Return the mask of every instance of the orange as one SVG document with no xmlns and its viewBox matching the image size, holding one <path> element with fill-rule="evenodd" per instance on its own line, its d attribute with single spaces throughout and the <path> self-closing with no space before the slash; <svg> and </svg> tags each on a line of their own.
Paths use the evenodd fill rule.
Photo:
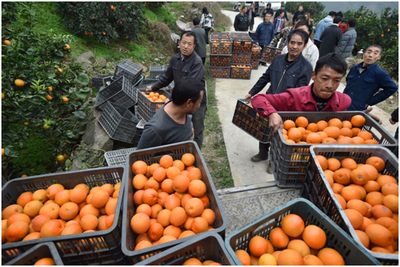
<svg viewBox="0 0 400 267">
<path fill-rule="evenodd" d="M 335 171 L 340 168 L 341 164 L 339 160 L 335 158 L 330 158 L 327 160 L 328 164 L 328 169 L 334 171 Z"/>
<path fill-rule="evenodd" d="M 167 178 L 162 181 L 161 186 L 162 191 L 166 192 L 167 193 L 171 193 L 175 192 L 172 185 L 173 185 L 173 180 Z"/>
<path fill-rule="evenodd" d="M 326 240 L 326 235 L 324 231 L 319 227 L 314 225 L 309 225 L 307 226 L 306 226 L 302 234 L 302 238 L 310 248 L 316 249 L 320 249 L 325 246 Z"/>
<path fill-rule="evenodd" d="M 385 163 L 383 159 L 377 156 L 372 156 L 368 158 L 365 163 L 373 166 L 377 169 L 378 173 L 379 172 L 383 171 L 385 167 Z"/>
<path fill-rule="evenodd" d="M 371 224 L 366 228 L 365 232 L 368 236 L 371 242 L 377 245 L 382 247 L 386 247 L 392 244 L 394 238 L 393 237 L 392 233 L 385 227 L 379 224 Z"/>
<path fill-rule="evenodd" d="M 318 129 L 318 125 L 315 123 L 310 123 L 308 124 L 306 129 L 312 132 L 316 132 L 320 129 Z"/>
<path fill-rule="evenodd" d="M 370 140 L 374 138 L 373 137 L 371 133 L 367 131 L 363 130 L 362 130 L 356 135 L 364 139 L 364 141 Z"/>
<path fill-rule="evenodd" d="M 361 186 L 366 184 L 369 180 L 368 177 L 368 173 L 363 168 L 364 166 L 357 168 L 351 171 L 350 176 L 351 180 L 354 184 L 361 185 Z"/>
<path fill-rule="evenodd" d="M 150 247 L 152 246 L 152 243 L 150 241 L 144 240 L 140 242 L 135 246 L 134 250 L 136 250 L 134 251 Z"/>
<path fill-rule="evenodd" d="M 8 226 L 4 233 L 6 240 L 12 242 L 16 242 L 22 240 L 29 232 L 29 225 L 27 222 L 23 221 L 18 221 Z"/>
<path fill-rule="evenodd" d="M 208 195 L 205 195 L 199 198 L 203 203 L 204 208 L 209 208 L 210 206 L 210 201 L 208 197 L 206 196 Z"/>
<path fill-rule="evenodd" d="M 324 156 L 320 155 L 316 155 L 316 158 L 319 163 L 321 168 L 322 168 L 323 171 L 327 169 L 328 168 L 328 164 L 327 160 Z"/>
<path fill-rule="evenodd" d="M 171 210 L 165 209 L 164 209 L 160 211 L 157 216 L 157 221 L 164 227 L 168 227 L 166 226 L 170 225 L 170 220 Z"/>
<path fill-rule="evenodd" d="M 293 237 L 297 237 L 301 235 L 304 229 L 304 221 L 299 215 L 295 214 L 287 214 L 282 220 L 282 229 L 288 236 Z"/>
<path fill-rule="evenodd" d="M 283 124 L 283 129 L 288 130 L 292 128 L 296 127 L 296 125 L 294 121 L 292 120 L 285 120 Z"/>
<path fill-rule="evenodd" d="M 358 136 L 354 136 L 353 138 L 352 136 L 352 140 L 353 144 L 363 144 L 365 143 L 364 139 Z"/>
<path fill-rule="evenodd" d="M 353 209 L 358 211 L 362 216 L 366 216 L 368 209 L 368 208 L 364 201 L 357 199 L 353 199 L 347 202 L 347 208 L 349 209 Z"/>
<path fill-rule="evenodd" d="M 318 252 L 317 257 L 322 261 L 323 265 L 345 265 L 345 262 L 343 258 L 339 252 L 331 248 L 327 248 L 327 247 L 322 249 Z"/>
<path fill-rule="evenodd" d="M 382 187 L 386 184 L 393 183 L 397 184 L 397 181 L 393 176 L 389 175 L 383 175 L 379 176 L 376 180 L 379 184 L 381 188 Z"/>
<path fill-rule="evenodd" d="M 158 195 L 157 191 L 151 188 L 147 189 L 145 189 L 143 193 L 142 199 L 143 203 L 150 205 L 153 205 L 157 203 L 158 199 Z"/>
<path fill-rule="evenodd" d="M 88 214 L 91 214 L 97 217 L 100 215 L 100 212 L 98 208 L 96 208 L 91 204 L 86 204 L 86 205 L 82 207 L 79 213 L 80 216 L 82 217 Z"/>
<path fill-rule="evenodd" d="M 254 265 L 277 265 L 277 261 L 275 257 L 271 254 L 268 253 L 264 254 L 258 259 L 258 260 L 257 264 Z"/>
<path fill-rule="evenodd" d="M 174 226 L 178 226 L 176 227 L 183 225 L 187 219 L 187 215 L 185 209 L 181 207 L 176 207 L 171 211 L 170 218 L 170 223 Z M 177 239 L 179 236 L 178 234 L 178 236 Z"/>
<path fill-rule="evenodd" d="M 190 230 L 186 230 L 184 231 L 179 235 L 178 239 L 184 238 L 186 237 L 195 235 L 196 234 L 192 231 Z"/>
<path fill-rule="evenodd" d="M 79 223 L 82 228 L 83 231 L 91 230 L 95 230 L 97 228 L 98 224 L 98 218 L 95 216 L 91 214 L 88 214 L 80 218 L 80 220 Z"/>
<path fill-rule="evenodd" d="M 150 205 L 146 204 L 143 204 L 139 205 L 136 209 L 136 213 L 143 213 L 149 216 L 150 218 L 151 214 L 151 209 Z"/>
<path fill-rule="evenodd" d="M 308 119 L 306 117 L 302 116 L 301 116 L 297 118 L 295 122 L 296 126 L 299 127 L 305 127 L 303 128 L 307 127 L 308 123 Z"/>
<path fill-rule="evenodd" d="M 387 207 L 389 209 L 394 213 L 398 213 L 398 203 L 399 201 L 398 196 L 394 195 L 387 195 L 383 197 L 383 205 Z"/>
<path fill-rule="evenodd" d="M 321 120 L 317 122 L 318 129 L 319 131 L 323 131 L 327 126 L 328 128 L 328 122 L 324 121 L 325 120 Z"/>
<path fill-rule="evenodd" d="M 289 139 L 293 140 L 294 142 L 298 142 L 300 141 L 302 137 L 302 133 L 296 128 L 292 128 L 288 130 L 288 135 Z"/>
<path fill-rule="evenodd" d="M 48 198 L 49 199 L 53 200 L 58 192 L 63 190 L 65 189 L 63 185 L 59 184 L 56 183 L 51 185 L 46 189 L 46 193 Z"/>
<path fill-rule="evenodd" d="M 155 163 L 151 164 L 149 167 L 149 171 L 151 176 L 154 176 L 154 173 L 155 169 L 156 169 L 161 166 L 159 165 L 161 164 Z"/>
<path fill-rule="evenodd" d="M 326 127 L 323 131 L 325 134 L 326 132 L 327 137 L 338 138 L 340 134 L 340 129 L 338 127 L 334 126 L 330 126 Z"/>
<path fill-rule="evenodd" d="M 306 142 L 312 144 L 318 144 L 322 142 L 322 139 L 320 135 L 316 133 L 312 132 L 313 133 L 309 133 L 306 138 Z"/>
<path fill-rule="evenodd" d="M 60 236 L 65 227 L 64 223 L 60 220 L 56 219 L 51 219 L 51 220 L 45 223 L 42 227 L 40 233 L 42 238 L 47 237 L 49 237 Z"/>
<path fill-rule="evenodd" d="M 369 218 L 365 217 L 363 217 L 363 223 L 362 225 L 359 229 L 359 230 L 364 231 L 365 231 L 366 227 L 368 227 L 371 223 L 372 225 L 372 222 Z"/>
<path fill-rule="evenodd" d="M 373 206 L 382 204 L 383 202 L 383 197 L 384 197 L 382 193 L 380 192 L 371 192 L 367 194 L 365 199 L 366 201 L 367 202 Z"/>
<path fill-rule="evenodd" d="M 137 234 L 141 234 L 146 232 L 150 227 L 150 219 L 148 215 L 143 213 L 136 213 L 131 219 L 130 224 L 132 231 L 133 231 Z"/>
<path fill-rule="evenodd" d="M 326 132 L 320 131 L 316 133 L 320 135 L 322 140 L 326 139 L 327 137 L 328 139 L 328 135 L 325 133 Z"/>
<path fill-rule="evenodd" d="M 25 192 L 21 194 L 17 199 L 16 205 L 17 204 L 23 207 L 29 202 L 33 200 L 33 193 L 31 192 Z"/>
<path fill-rule="evenodd" d="M 272 245 L 271 245 L 269 241 L 264 238 L 260 236 L 254 236 L 250 239 L 249 246 L 249 250 L 251 254 L 257 257 L 259 257 L 264 254 L 267 253 L 272 253 L 273 251 Z M 272 251 L 268 252 L 269 248 L 270 250 L 272 247 Z"/>
<path fill-rule="evenodd" d="M 251 261 L 250 256 L 245 250 L 237 250 L 236 249 L 235 254 L 238 258 L 239 260 L 242 264 L 243 265 L 250 265 Z"/>
<path fill-rule="evenodd" d="M 205 218 L 207 221 L 209 226 L 211 226 L 214 222 L 216 217 L 215 212 L 211 209 L 207 208 L 202 212 L 201 217 Z"/>
<path fill-rule="evenodd" d="M 158 215 L 158 214 L 162 209 L 163 211 L 163 207 L 159 204 L 158 203 L 151 206 L 151 213 L 150 217 L 156 219 Z"/>
<path fill-rule="evenodd" d="M 201 261 L 199 259 L 195 258 L 190 258 L 186 260 L 183 264 L 184 265 L 203 265 Z"/>
<path fill-rule="evenodd" d="M 164 230 L 163 235 L 164 236 L 169 235 L 174 237 L 174 238 L 178 239 L 180 234 L 182 233 L 182 229 L 179 227 L 172 225 L 167 226 Z"/>
<path fill-rule="evenodd" d="M 23 212 L 31 218 L 33 218 L 39 214 L 40 210 L 43 206 L 43 204 L 41 201 L 37 200 L 33 200 L 29 202 L 25 205 Z"/>
<path fill-rule="evenodd" d="M 194 167 L 189 170 L 188 175 L 187 175 L 190 180 L 190 181 L 195 180 L 200 180 L 202 179 L 202 175 L 200 169 L 196 167 Z"/>
<path fill-rule="evenodd" d="M 339 135 L 338 139 L 337 140 L 339 144 L 352 144 L 353 141 L 351 137 Z"/>
<path fill-rule="evenodd" d="M 367 141 L 366 139 L 364 143 L 367 144 L 378 144 L 378 141 L 377 141 L 373 139 L 368 139 Z"/>
<path fill-rule="evenodd" d="M 393 213 L 388 207 L 379 204 L 372 207 L 371 212 L 373 216 L 373 217 L 377 218 L 384 217 L 390 217 L 390 219 L 393 215 Z M 394 205 L 398 205 L 397 203 Z M 396 210 L 397 212 L 397 209 Z"/>
<path fill-rule="evenodd" d="M 333 118 L 328 121 L 328 126 L 334 126 L 340 128 L 338 129 L 342 128 L 342 121 L 340 119 L 336 118 Z"/>
<path fill-rule="evenodd" d="M 303 265 L 303 259 L 301 255 L 298 251 L 290 249 L 285 249 L 279 254 L 278 259 L 278 265 Z"/>
<path fill-rule="evenodd" d="M 115 189 L 114 189 L 113 185 L 112 185 L 108 183 L 104 184 L 100 187 L 103 191 L 106 191 L 109 195 L 110 196 L 112 195 Z"/>
<path fill-rule="evenodd" d="M 180 160 L 178 159 L 173 161 L 173 166 L 176 167 L 181 171 L 183 171 L 185 168 L 185 164 Z"/>
<path fill-rule="evenodd" d="M 350 139 L 353 135 L 353 133 L 351 129 L 347 128 L 341 128 L 340 131 L 340 135 L 347 136 L 345 137 L 350 137 Z"/>
<path fill-rule="evenodd" d="M 148 167 L 147 163 L 143 161 L 139 160 L 137 161 L 135 161 L 132 165 L 132 172 L 135 174 L 141 174 L 145 175 L 147 171 Z"/>
<path fill-rule="evenodd" d="M 292 249 L 298 251 L 301 255 L 303 257 L 310 254 L 310 249 L 306 243 L 302 240 L 298 239 L 294 239 L 289 242 L 287 247 L 288 249 Z"/>
<path fill-rule="evenodd" d="M 321 143 L 328 143 L 326 144 L 332 143 L 330 144 L 338 143 L 336 139 L 329 137 L 325 138 L 324 138 Z"/>
<path fill-rule="evenodd" d="M 40 232 L 40 230 L 42 227 L 46 222 L 51 220 L 51 218 L 46 215 L 38 215 L 34 218 L 33 218 L 31 222 L 33 230 Z"/>
<path fill-rule="evenodd" d="M 64 235 L 79 234 L 83 232 L 82 226 L 81 228 L 80 224 L 72 224 L 67 226 L 66 226 L 61 233 L 61 235 Z"/>
<path fill-rule="evenodd" d="M 193 221 L 192 224 L 192 228 L 191 230 L 197 234 L 199 233 L 208 231 L 208 223 L 205 218 L 200 217 L 196 217 Z"/>
<path fill-rule="evenodd" d="M 182 172 L 176 167 L 172 166 L 166 169 L 166 174 L 167 178 L 172 179 L 172 180 Z"/>
<path fill-rule="evenodd" d="M 33 265 L 37 265 L 41 266 L 46 265 L 56 265 L 54 260 L 51 258 L 42 258 L 40 259 L 33 264 Z"/>
<path fill-rule="evenodd" d="M 351 180 L 351 175 L 350 177 L 351 172 L 349 169 L 343 168 L 341 168 L 335 171 L 334 172 L 332 176 L 333 180 L 337 183 L 344 185 L 349 184 Z"/>
<path fill-rule="evenodd" d="M 340 194 L 342 190 L 344 187 L 344 185 L 338 183 L 334 183 L 332 186 L 332 189 L 334 193 L 339 194 Z"/>
<path fill-rule="evenodd" d="M 351 122 L 347 120 L 343 120 L 342 123 L 342 128 L 345 128 L 352 129 L 353 126 Z"/>
<path fill-rule="evenodd" d="M 383 226 L 389 230 L 394 238 L 394 239 L 398 239 L 398 234 L 399 234 L 397 221 L 391 218 L 387 217 L 381 217 L 376 220 L 376 224 L 382 225 Z"/>
<path fill-rule="evenodd" d="M 272 245 L 276 248 L 281 249 L 286 248 L 288 243 L 289 243 L 289 238 L 287 234 L 282 230 L 282 228 L 277 227 L 273 229 L 272 229 L 269 235 L 269 238 Z"/>
<path fill-rule="evenodd" d="M 387 195 L 394 195 L 398 196 L 399 192 L 399 188 L 397 184 L 395 183 L 386 183 L 388 184 L 384 184 L 381 189 L 382 194 L 386 196 Z M 376 182 L 378 185 L 379 187 L 379 183 Z"/>
<path fill-rule="evenodd" d="M 21 213 L 16 213 L 12 215 L 11 215 L 8 220 L 8 226 L 9 226 L 18 221 L 24 221 L 28 224 L 32 223 L 30 218 L 27 214 Z"/>
<path fill-rule="evenodd" d="M 66 221 L 75 218 L 79 211 L 79 208 L 77 204 L 73 202 L 66 202 L 61 206 L 59 210 L 59 214 L 60 218 Z"/>
<path fill-rule="evenodd" d="M 343 188 L 341 194 L 343 198 L 347 201 L 351 200 L 352 199 L 361 199 L 361 195 L 360 191 L 356 188 L 351 186 L 347 186 Z"/>
<path fill-rule="evenodd" d="M 101 208 L 105 206 L 109 199 L 109 195 L 106 191 L 102 190 L 98 190 L 98 191 L 94 193 L 91 200 L 91 204 L 96 208 Z"/>
<path fill-rule="evenodd" d="M 377 180 L 379 174 L 375 167 L 371 165 L 367 164 L 365 164 L 359 167 L 359 168 L 365 171 L 365 174 L 368 180 Z"/>
<path fill-rule="evenodd" d="M 201 216 L 204 210 L 204 206 L 202 201 L 198 198 L 194 197 L 188 200 L 187 201 L 184 208 L 188 216 L 194 217 Z"/>
<path fill-rule="evenodd" d="M 189 153 L 185 153 L 184 155 L 183 153 L 181 160 L 185 165 L 185 166 L 189 167 L 187 166 L 192 166 L 195 162 L 195 158 L 193 154 Z"/>
<path fill-rule="evenodd" d="M 47 215 L 48 216 L 52 219 L 57 219 L 59 216 L 59 211 L 60 207 L 54 202 L 55 203 L 50 203 L 45 205 L 40 209 L 39 214 L 43 215 Z"/>
<path fill-rule="evenodd" d="M 197 197 L 201 197 L 205 195 L 207 188 L 205 184 L 202 180 L 192 180 L 189 184 L 188 191 L 192 196 Z"/>
<path fill-rule="evenodd" d="M 71 190 L 69 196 L 69 200 L 78 204 L 84 201 L 85 201 L 86 198 L 88 193 L 88 190 L 82 187 L 75 187 L 75 188 Z M 57 198 L 57 195 L 56 196 Z"/>
<path fill-rule="evenodd" d="M 25 241 L 39 239 L 40 237 L 40 232 L 34 232 L 30 233 L 23 238 L 22 241 Z"/>
<path fill-rule="evenodd" d="M 158 190 L 160 188 L 160 184 L 152 177 L 151 177 L 145 182 L 144 189 L 148 189 L 151 188 L 155 190 Z"/>
<path fill-rule="evenodd" d="M 172 211 L 175 207 L 179 207 L 180 205 L 181 200 L 180 199 L 176 194 L 172 194 L 168 196 L 167 196 L 165 200 L 165 208 L 170 210 Z"/>
<path fill-rule="evenodd" d="M 354 115 L 351 119 L 351 121 L 350 121 L 352 125 L 356 127 L 360 127 L 363 126 L 366 120 L 365 119 L 362 115 Z"/>
<path fill-rule="evenodd" d="M 175 191 L 179 193 L 185 193 L 188 189 L 190 182 L 190 178 L 184 175 L 177 175 L 173 180 L 172 186 Z"/>
<path fill-rule="evenodd" d="M 363 216 L 361 213 L 354 209 L 352 209 L 346 208 L 348 209 L 344 210 L 345 213 L 348 218 L 354 229 L 358 229 L 362 226 L 363 222 Z"/>
<path fill-rule="evenodd" d="M 316 256 L 314 255 L 309 254 L 311 255 L 307 255 L 303 257 L 304 266 L 305 265 L 323 265 L 322 261 Z"/>
<path fill-rule="evenodd" d="M 162 167 L 157 167 L 153 172 L 153 177 L 156 181 L 160 183 L 165 179 L 167 175 L 166 170 Z"/>
<path fill-rule="evenodd" d="M 365 184 L 363 186 L 367 193 L 368 192 L 379 191 L 380 189 L 379 183 L 375 181 L 371 180 L 370 180 Z"/>
</svg>

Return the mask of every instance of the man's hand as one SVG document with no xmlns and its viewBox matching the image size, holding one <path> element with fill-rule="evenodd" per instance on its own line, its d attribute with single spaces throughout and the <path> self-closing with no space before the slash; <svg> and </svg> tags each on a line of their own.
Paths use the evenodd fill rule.
<svg viewBox="0 0 400 267">
<path fill-rule="evenodd" d="M 249 99 L 253 96 L 251 94 L 247 94 L 245 97 L 245 99 Z"/>
<path fill-rule="evenodd" d="M 274 129 L 272 130 L 276 133 L 279 128 L 283 125 L 283 122 L 281 116 L 277 113 L 271 113 L 269 116 L 269 127 Z"/>
<path fill-rule="evenodd" d="M 366 110 L 363 111 L 366 113 L 374 119 L 377 123 L 381 125 L 382 123 L 381 119 L 375 115 L 369 113 L 372 111 L 373 107 L 369 106 Z"/>
<path fill-rule="evenodd" d="M 152 91 L 152 87 L 150 86 L 149 85 L 146 89 L 147 92 L 151 92 Z"/>
<path fill-rule="evenodd" d="M 389 118 L 389 122 L 393 125 L 397 123 L 391 119 L 393 118 Z"/>
</svg>

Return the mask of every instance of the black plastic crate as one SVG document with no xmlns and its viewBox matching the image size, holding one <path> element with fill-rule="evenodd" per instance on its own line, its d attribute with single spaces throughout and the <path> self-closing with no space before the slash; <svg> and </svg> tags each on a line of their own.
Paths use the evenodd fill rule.
<svg viewBox="0 0 400 267">
<path fill-rule="evenodd" d="M 257 70 L 259 65 L 260 60 L 258 59 L 251 59 L 251 66 L 253 70 Z"/>
<path fill-rule="evenodd" d="M 224 238 L 227 221 L 219 199 L 211 176 L 209 172 L 204 159 L 197 145 L 194 141 L 183 142 L 136 151 L 127 156 L 126 168 L 129 168 L 125 182 L 123 207 L 122 238 L 122 250 L 132 264 L 136 264 L 143 260 L 177 245 L 192 238 L 193 236 L 176 240 L 135 251 L 135 241 L 138 235 L 131 230 L 130 223 L 131 218 L 134 216 L 136 208 L 133 200 L 133 196 L 136 191 L 132 185 L 132 180 L 134 176 L 131 170 L 132 164 L 138 160 L 143 160 L 149 165 L 154 163 L 158 163 L 162 155 L 167 154 L 171 155 L 174 159 L 180 159 L 184 153 L 192 153 L 195 157 L 195 161 L 194 166 L 200 169 L 202 175 L 202 179 L 208 189 L 206 194 L 210 202 L 210 207 L 215 213 L 216 217 L 213 226 L 214 230 L 207 231 L 211 233 L 217 233 Z M 205 233 L 201 233 L 196 235 L 197 237 Z"/>
<path fill-rule="evenodd" d="M 252 59 L 256 59 L 259 60 L 261 56 L 261 47 L 259 46 L 257 46 L 253 44 L 251 56 Z"/>
<path fill-rule="evenodd" d="M 229 65 L 229 67 L 211 66 L 210 67 L 210 77 L 215 78 L 230 78 L 231 67 Z"/>
<path fill-rule="evenodd" d="M 306 172 L 309 162 L 310 154 L 309 149 L 312 144 L 294 144 L 285 142 L 281 131 L 278 132 L 271 137 L 270 160 L 272 166 L 274 177 L 278 187 L 302 188 Z M 366 119 L 365 124 L 360 128 L 370 132 L 375 140 L 381 145 L 388 148 L 393 151 L 397 147 L 397 143 L 393 136 L 390 134 L 380 125 L 366 113 L 358 111 L 345 111 L 343 112 L 277 112 L 282 118 L 283 122 L 288 119 L 295 121 L 300 115 L 306 117 L 310 123 L 312 122 L 316 123 L 320 120 L 328 121 L 332 118 L 338 118 L 341 120 L 350 120 L 355 115 L 361 115 Z M 368 147 L 372 145 L 360 145 Z"/>
<path fill-rule="evenodd" d="M 184 242 L 169 249 L 159 253 L 154 256 L 142 261 L 137 264 L 140 265 L 182 265 L 188 258 L 197 258 L 202 262 L 206 260 L 212 260 L 223 265 L 235 265 L 235 263 L 226 250 L 223 239 L 219 235 L 212 233 L 207 233 L 197 236 L 192 236 L 189 240 Z"/>
<path fill-rule="evenodd" d="M 309 201 L 303 198 L 299 198 L 290 201 L 284 205 L 281 206 L 262 216 L 253 222 L 235 231 L 228 236 L 224 242 L 228 252 L 234 260 L 237 265 L 242 265 L 234 251 L 242 249 L 249 253 L 249 242 L 253 236 L 260 236 L 268 239 L 270 231 L 276 227 L 281 227 L 282 218 L 289 214 L 297 214 L 304 220 L 305 226 L 313 224 L 319 227 L 325 231 L 326 235 L 326 243 L 325 247 L 333 248 L 341 254 L 345 261 L 346 265 L 379 265 L 379 262 L 373 257 L 359 244 L 352 239 L 326 215 L 322 212 L 313 204 Z"/>
<path fill-rule="evenodd" d="M 316 155 L 322 155 L 328 158 L 335 158 L 341 160 L 346 157 L 350 157 L 358 163 L 365 163 L 368 158 L 374 156 L 380 156 L 385 162 L 385 169 L 380 173 L 390 175 L 394 177 L 398 180 L 398 160 L 394 154 L 386 148 L 378 145 L 365 146 L 343 145 L 319 145 L 310 147 L 310 156 L 311 154 L 310 164 L 308 167 L 301 192 L 301 196 L 309 200 L 313 203 L 342 229 L 349 234 L 357 243 L 362 244 L 359 238 L 343 210 L 324 174 L 316 159 Z M 383 265 L 398 265 L 398 254 L 387 254 L 374 252 L 364 248 L 371 255 L 379 260 Z"/>
<path fill-rule="evenodd" d="M 52 242 L 44 242 L 46 243 L 41 243 L 36 245 L 12 260 L 6 263 L 5 265 L 34 265 L 39 259 L 44 258 L 51 258 L 55 261 L 55 265 L 64 265 L 56 248 Z"/>
<path fill-rule="evenodd" d="M 264 49 L 263 53 L 261 57 L 261 62 L 266 63 L 272 63 L 272 62 L 276 56 L 281 54 L 282 50 L 282 49 L 274 47 L 265 46 Z"/>
<path fill-rule="evenodd" d="M 215 40 L 217 41 L 211 40 L 210 43 L 210 54 L 231 54 L 232 52 L 232 41 L 229 39 L 223 39 L 219 40 Z"/>
<path fill-rule="evenodd" d="M 62 260 L 66 265 L 75 265 L 124 264 L 126 259 L 121 249 L 122 202 L 123 194 L 119 195 L 114 221 L 111 227 L 106 230 L 79 234 L 36 239 L 36 240 L 23 241 L 2 245 L 2 264 L 6 263 L 40 243 L 47 242 L 51 242 L 55 245 Z M 39 189 L 44 189 L 54 183 L 60 183 L 67 189 L 72 189 L 78 184 L 83 183 L 87 184 L 90 188 L 108 183 L 113 185 L 121 181 L 121 190 L 123 190 L 125 175 L 125 166 L 114 166 L 112 167 L 107 167 L 42 175 L 25 178 L 20 178 L 12 180 L 5 184 L 2 189 L 2 210 L 9 205 L 14 204 L 21 193 L 28 191 L 33 192 Z"/>
<path fill-rule="evenodd" d="M 247 32 L 232 32 L 230 33 L 230 37 L 232 40 L 233 45 L 232 52 L 233 53 L 252 53 L 253 41 Z"/>
<path fill-rule="evenodd" d="M 141 75 L 141 78 L 136 84 L 132 84 L 127 78 L 123 77 L 118 78 L 109 85 L 103 89 L 97 94 L 96 101 L 94 107 L 100 110 L 103 110 L 105 103 L 108 101 L 114 102 L 123 107 L 129 108 L 136 104 L 137 100 L 137 93 L 135 87 L 139 85 L 143 78 Z"/>
<path fill-rule="evenodd" d="M 126 78 L 133 84 L 137 83 L 140 80 L 143 68 L 138 65 L 127 59 L 124 59 L 124 60 L 117 64 L 114 74 L 114 78 L 115 80 L 119 78 L 124 76 Z"/>
<path fill-rule="evenodd" d="M 231 63 L 232 56 L 230 53 L 229 55 L 211 54 L 210 57 L 210 66 L 215 66 L 230 67 Z"/>
<path fill-rule="evenodd" d="M 231 73 L 230 77 L 232 78 L 239 79 L 250 79 L 251 75 L 251 65 L 249 64 L 240 64 L 236 65 L 231 65 Z"/>
<path fill-rule="evenodd" d="M 233 53 L 232 56 L 232 64 L 250 64 L 251 62 L 251 52 L 249 53 Z"/>
<path fill-rule="evenodd" d="M 109 75 L 105 75 L 92 77 L 91 82 L 93 87 L 94 87 L 99 90 L 102 87 L 108 85 L 105 83 L 109 82 L 110 84 L 112 80 L 112 76 L 111 74 Z"/>
<path fill-rule="evenodd" d="M 166 102 L 161 101 L 157 102 L 155 102 L 151 100 L 142 93 L 145 92 L 147 96 L 151 92 L 139 91 L 138 94 L 138 112 L 141 118 L 142 119 L 146 122 L 148 122 L 155 114 Z M 172 97 L 171 96 L 167 91 L 163 90 L 158 90 L 157 92 L 161 95 L 163 95 L 170 99 Z"/>
<path fill-rule="evenodd" d="M 133 140 L 136 133 L 136 126 L 139 120 L 131 111 L 114 103 L 107 101 L 104 107 L 104 109 L 99 119 L 99 122 L 110 138 L 115 140 L 120 141 L 127 143 L 133 143 Z"/>
<path fill-rule="evenodd" d="M 260 142 L 263 143 L 267 143 L 271 140 L 272 132 L 270 129 L 268 120 L 262 117 L 254 110 L 252 106 L 249 105 L 250 99 L 238 99 L 232 121 L 234 125 L 235 125 L 249 134 Z"/>
<path fill-rule="evenodd" d="M 150 78 L 157 79 L 167 70 L 168 66 L 165 65 L 161 66 L 156 66 L 152 65 L 151 67 L 150 65 L 150 75 L 149 73 Z"/>
<path fill-rule="evenodd" d="M 230 39 L 229 34 L 229 32 L 214 32 L 212 33 L 211 33 L 210 37 L 210 41 L 214 41 L 222 39 Z"/>
</svg>

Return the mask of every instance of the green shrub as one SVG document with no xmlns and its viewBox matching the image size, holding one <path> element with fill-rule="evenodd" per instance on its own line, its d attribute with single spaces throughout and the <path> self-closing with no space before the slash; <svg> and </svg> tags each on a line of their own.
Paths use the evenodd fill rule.
<svg viewBox="0 0 400 267">
<path fill-rule="evenodd" d="M 119 39 L 132 41 L 130 42 L 138 41 L 138 34 L 144 29 L 145 23 L 143 12 L 144 2 L 58 2 L 57 5 L 61 15 L 65 23 L 65 27 L 69 29 L 75 34 L 79 36 L 87 35 L 96 37 L 99 42 L 108 44 L 110 40 L 115 40 Z"/>
</svg>

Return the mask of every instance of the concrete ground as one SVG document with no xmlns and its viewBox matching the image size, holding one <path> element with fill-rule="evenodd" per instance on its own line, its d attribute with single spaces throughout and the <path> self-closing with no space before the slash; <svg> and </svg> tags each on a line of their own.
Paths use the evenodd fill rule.
<svg viewBox="0 0 400 267">
<path fill-rule="evenodd" d="M 266 173 L 267 161 L 256 163 L 251 162 L 250 158 L 258 152 L 258 141 L 254 138 L 233 124 L 232 120 L 238 98 L 244 98 L 244 97 L 265 71 L 268 67 L 260 65 L 257 70 L 252 70 L 250 79 L 216 79 L 216 88 L 215 92 L 218 103 L 218 113 L 222 126 L 224 139 L 232 175 L 236 189 L 229 189 L 233 190 L 257 188 L 267 186 L 274 184 L 274 180 L 273 175 Z M 371 113 L 379 117 L 382 121 L 382 125 L 389 133 L 393 135 L 398 125 L 391 125 L 389 122 L 390 115 L 377 107 L 374 107 Z M 221 11 L 230 17 L 233 23 L 236 12 L 228 11 Z M 258 16 L 255 19 L 254 31 L 261 20 Z M 343 92 L 345 85 L 341 84 L 337 91 Z M 230 31 L 235 30 L 231 27 Z"/>
</svg>

